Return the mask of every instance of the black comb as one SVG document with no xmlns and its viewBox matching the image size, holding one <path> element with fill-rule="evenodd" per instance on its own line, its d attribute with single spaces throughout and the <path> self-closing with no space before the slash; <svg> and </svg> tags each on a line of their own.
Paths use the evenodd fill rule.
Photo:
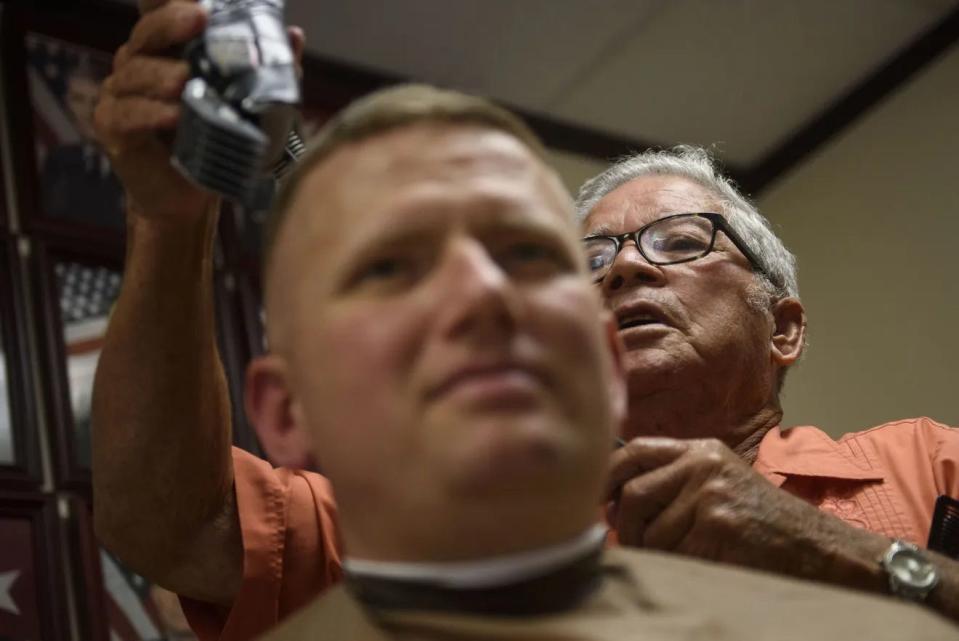
<svg viewBox="0 0 959 641">
<path fill-rule="evenodd" d="M 945 495 L 940 495 L 936 502 L 927 548 L 955 559 L 959 559 L 959 501 Z"/>
</svg>

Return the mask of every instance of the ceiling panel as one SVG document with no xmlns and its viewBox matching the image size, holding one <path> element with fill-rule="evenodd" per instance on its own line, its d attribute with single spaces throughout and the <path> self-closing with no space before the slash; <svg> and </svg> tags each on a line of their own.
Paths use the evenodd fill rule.
<svg viewBox="0 0 959 641">
<path fill-rule="evenodd" d="M 959 4 L 954 0 L 287 0 L 288 20 L 305 28 L 311 53 L 395 76 L 425 81 L 487 95 L 523 109 L 636 140 L 670 143 L 715 144 L 731 165 L 748 167 Z"/>
<path fill-rule="evenodd" d="M 611 47 L 619 49 L 625 41 L 636 35 L 665 2 L 661 0 L 611 0 L 600 2 L 557 0 L 325 0 L 319 1 L 288 0 L 288 20 L 307 28 L 309 51 L 380 71 L 480 93 L 523 105 L 547 105 L 554 95 L 564 93 L 570 79 L 577 77 Z"/>
<path fill-rule="evenodd" d="M 718 143 L 728 161 L 744 166 L 753 162 L 941 17 L 952 3 L 916 2 L 885 0 L 805 0 L 801 2 L 746 0 L 687 0 L 669 3 L 644 32 L 601 61 L 564 95 L 556 95 L 548 102 L 553 113 L 577 122 L 587 122 L 620 133 L 667 142 Z"/>
</svg>

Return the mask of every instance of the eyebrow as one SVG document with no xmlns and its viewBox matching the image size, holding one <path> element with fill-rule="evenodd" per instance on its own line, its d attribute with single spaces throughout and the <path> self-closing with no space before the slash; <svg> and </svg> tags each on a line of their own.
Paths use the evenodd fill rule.
<svg viewBox="0 0 959 641">
<path fill-rule="evenodd" d="M 626 232 L 622 232 L 627 234 L 632 233 L 645 226 L 667 217 L 678 215 L 703 213 L 711 210 L 705 209 L 695 209 L 684 210 L 678 209 L 676 210 L 669 210 L 660 213 L 661 215 L 636 229 Z M 621 234 L 615 232 L 607 225 L 603 224 L 594 229 L 590 232 L 582 237 L 582 239 L 605 236 L 620 236 Z"/>
<path fill-rule="evenodd" d="M 581 238 L 589 238 L 601 236 L 609 236 L 613 235 L 611 229 L 605 225 L 601 225 L 587 234 Z"/>
</svg>

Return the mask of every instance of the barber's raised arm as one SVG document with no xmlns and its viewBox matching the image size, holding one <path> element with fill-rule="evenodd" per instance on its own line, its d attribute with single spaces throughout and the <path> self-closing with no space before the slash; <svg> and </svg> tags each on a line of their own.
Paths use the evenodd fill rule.
<svg viewBox="0 0 959 641">
<path fill-rule="evenodd" d="M 223 369 L 216 349 L 212 287 L 212 249 L 219 200 L 187 182 L 170 163 L 170 143 L 179 115 L 179 95 L 189 71 L 186 63 L 165 53 L 201 34 L 207 16 L 195 2 L 150 0 L 129 39 L 116 53 L 112 75 L 105 81 L 96 114 L 97 133 L 128 193 L 128 249 L 122 289 L 111 319 L 97 373 L 93 403 L 93 470 L 95 526 L 100 541 L 133 569 L 153 581 L 184 596 L 225 605 L 231 603 L 241 582 L 242 549 L 233 488 L 230 403 Z"/>
</svg>

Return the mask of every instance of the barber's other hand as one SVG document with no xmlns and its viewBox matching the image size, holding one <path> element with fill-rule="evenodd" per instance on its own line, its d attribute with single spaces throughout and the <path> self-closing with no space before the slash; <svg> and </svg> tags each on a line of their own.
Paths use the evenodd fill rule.
<svg viewBox="0 0 959 641">
<path fill-rule="evenodd" d="M 771 484 L 719 440 L 680 440 L 665 438 L 640 437 L 631 441 L 613 453 L 608 488 L 608 518 L 623 545 L 671 551 L 696 557 L 807 577 L 823 577 L 832 570 L 829 566 L 841 546 L 858 546 L 874 550 L 888 544 L 879 536 L 850 526 Z"/>
<path fill-rule="evenodd" d="M 112 166 L 126 188 L 131 213 L 166 223 L 190 222 L 209 211 L 217 197 L 187 180 L 171 163 L 172 141 L 180 114 L 180 95 L 189 76 L 189 65 L 174 53 L 204 31 L 207 14 L 194 0 L 140 0 L 141 17 L 134 27 L 128 40 L 115 54 L 112 73 L 103 83 L 94 119 L 98 140 L 110 158 Z M 296 58 L 300 59 L 304 43 L 302 30 L 291 28 L 289 34 Z"/>
</svg>

